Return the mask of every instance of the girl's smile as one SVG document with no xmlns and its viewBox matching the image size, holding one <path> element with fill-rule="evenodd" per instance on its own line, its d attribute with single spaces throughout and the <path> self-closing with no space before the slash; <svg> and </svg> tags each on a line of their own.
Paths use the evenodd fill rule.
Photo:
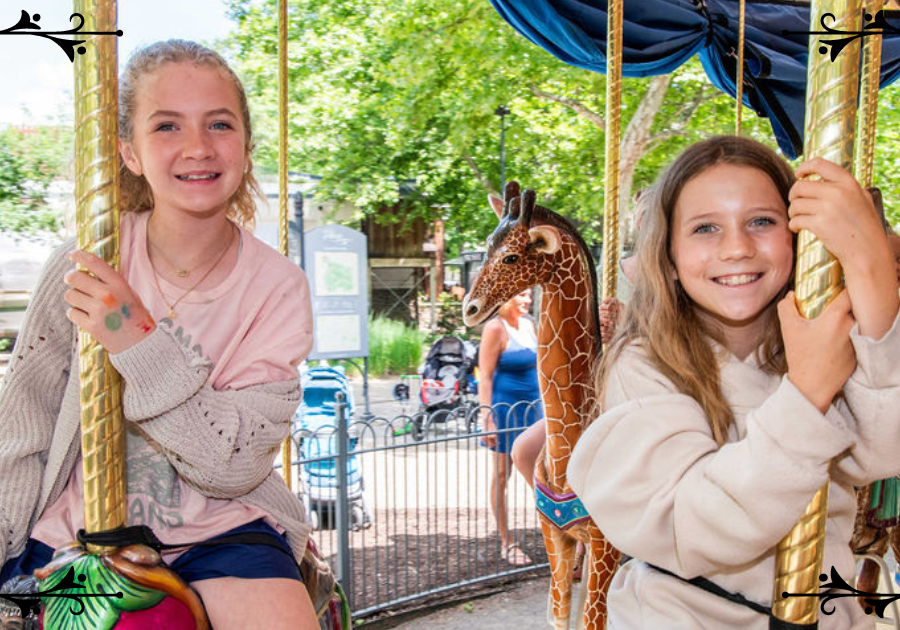
<svg viewBox="0 0 900 630">
<path fill-rule="evenodd" d="M 123 159 L 130 170 L 145 177 L 153 192 L 156 210 L 177 209 L 200 215 L 225 211 L 245 172 L 248 154 L 244 127 L 238 95 L 231 81 L 218 68 L 182 62 L 165 64 L 143 78 L 138 88 L 132 140 L 121 144 Z"/>
<path fill-rule="evenodd" d="M 761 316 L 788 282 L 793 268 L 792 234 L 788 228 L 787 208 L 775 185 L 765 173 L 755 168 L 728 164 L 718 164 L 697 175 L 684 185 L 676 203 L 671 228 L 671 254 L 677 278 L 686 292 L 696 304 L 702 316 L 715 320 L 723 329 L 732 351 L 739 355 L 745 344 L 756 346 L 762 322 Z"/>
</svg>

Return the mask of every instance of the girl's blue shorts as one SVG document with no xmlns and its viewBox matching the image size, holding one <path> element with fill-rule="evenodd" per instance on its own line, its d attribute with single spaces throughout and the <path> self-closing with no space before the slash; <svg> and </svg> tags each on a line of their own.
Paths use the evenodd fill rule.
<svg viewBox="0 0 900 630">
<path fill-rule="evenodd" d="M 272 536 L 278 547 L 265 544 L 229 543 L 218 545 L 191 547 L 171 564 L 170 568 L 187 583 L 213 578 L 232 577 L 247 579 L 284 578 L 302 581 L 301 574 L 285 537 L 261 519 L 236 528 L 210 539 L 244 533 L 262 533 Z M 0 571 L 0 586 L 10 579 L 18 575 L 30 574 L 49 563 L 54 550 L 45 544 L 30 538 L 22 554 L 7 561 Z"/>
</svg>

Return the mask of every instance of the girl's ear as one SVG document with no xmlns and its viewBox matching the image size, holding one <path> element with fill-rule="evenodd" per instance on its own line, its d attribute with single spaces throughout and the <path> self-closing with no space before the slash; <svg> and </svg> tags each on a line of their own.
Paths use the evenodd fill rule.
<svg viewBox="0 0 900 630">
<path fill-rule="evenodd" d="M 118 140 L 119 152 L 126 166 L 131 172 L 137 176 L 142 175 L 142 167 L 133 150 L 131 144 L 120 139 Z"/>
</svg>

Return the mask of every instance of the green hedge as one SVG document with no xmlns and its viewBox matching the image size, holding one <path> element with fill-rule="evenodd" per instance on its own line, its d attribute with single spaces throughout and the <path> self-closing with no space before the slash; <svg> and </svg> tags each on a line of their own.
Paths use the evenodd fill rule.
<svg viewBox="0 0 900 630">
<path fill-rule="evenodd" d="M 423 358 L 423 348 L 426 342 L 426 335 L 415 328 L 409 327 L 398 321 L 380 317 L 369 319 L 369 372 L 371 376 L 395 375 L 416 373 Z"/>
</svg>

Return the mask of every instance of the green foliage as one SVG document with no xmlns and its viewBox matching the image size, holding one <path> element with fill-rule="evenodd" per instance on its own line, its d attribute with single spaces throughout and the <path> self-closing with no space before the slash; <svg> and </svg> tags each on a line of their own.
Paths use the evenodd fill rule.
<svg viewBox="0 0 900 630">
<path fill-rule="evenodd" d="M 462 316 L 462 304 L 453 294 L 446 292 L 440 292 L 437 297 L 435 306 L 437 310 L 435 333 L 427 335 L 427 343 L 432 343 L 438 338 L 448 335 L 453 335 L 465 339 L 473 339 L 478 340 L 479 336 L 472 329 L 465 326 Z M 420 296 L 419 301 L 420 314 L 431 308 L 431 300 L 425 296 Z"/>
<path fill-rule="evenodd" d="M 506 118 L 506 176 L 538 190 L 542 203 L 571 218 L 590 242 L 601 239 L 603 209 L 605 76 L 566 65 L 516 34 L 485 0 L 442 2 L 427 0 L 354 0 L 337 3 L 321 0 L 297 0 L 289 5 L 290 169 L 319 175 L 318 196 L 352 202 L 366 214 L 397 202 L 402 184 L 410 184 L 403 212 L 430 221 L 442 215 L 446 222 L 448 255 L 483 240 L 497 223 L 487 206 L 486 193 L 500 188 L 499 153 L 500 120 L 493 112 L 502 104 L 513 112 Z M 733 131 L 733 101 L 713 89 L 696 61 L 679 70 L 651 127 L 651 141 L 635 175 L 635 186 L 646 185 L 679 148 L 700 137 Z M 276 168 L 277 85 L 275 0 L 231 0 L 231 13 L 239 26 L 227 42 L 248 86 L 258 134 L 257 162 L 264 170 Z M 627 123 L 646 92 L 651 79 L 625 79 L 623 121 Z M 749 119 L 747 127 L 761 126 Z"/>
<path fill-rule="evenodd" d="M 44 205 L 37 205 L 9 199 L 0 199 L 0 232 L 10 232 L 26 234 L 33 234 L 39 232 L 55 232 L 59 230 L 61 217 L 58 212 Z"/>
<path fill-rule="evenodd" d="M 605 76 L 564 64 L 514 32 L 485 0 L 438 2 L 431 0 L 296 0 L 289 5 L 290 169 L 322 176 L 317 192 L 320 197 L 349 202 L 371 215 L 382 205 L 394 205 L 404 188 L 403 215 L 445 219 L 448 256 L 482 241 L 497 223 L 484 198 L 500 186 L 499 152 L 500 120 L 493 112 L 502 104 L 512 111 L 506 118 L 506 176 L 538 191 L 541 203 L 572 219 L 590 244 L 601 241 L 604 202 Z M 648 138 L 638 151 L 633 180 L 623 186 L 624 193 L 649 185 L 665 165 L 688 144 L 711 135 L 734 133 L 735 101 L 713 88 L 696 58 L 675 72 L 655 117 L 647 119 Z M 238 26 L 226 43 L 247 84 L 258 135 L 257 164 L 264 170 L 274 170 L 277 162 L 277 57 L 276 0 L 230 0 L 230 11 Z M 897 87 L 890 87 L 881 94 L 876 183 L 882 186 L 892 222 L 900 223 L 900 162 Z M 654 79 L 623 79 L 623 132 L 648 93 Z M 743 109 L 743 134 L 775 147 L 769 122 Z M 623 155 L 633 147 L 623 142 Z"/>
<path fill-rule="evenodd" d="M 417 329 L 409 327 L 398 321 L 380 317 L 374 317 L 369 320 L 368 328 L 369 336 L 369 371 L 371 376 L 381 376 L 389 374 L 398 374 L 416 373 L 423 356 L 423 346 L 426 340 L 425 335 Z"/>
<path fill-rule="evenodd" d="M 0 131 L 0 230 L 21 233 L 29 233 L 58 230 L 61 216 L 47 206 L 46 199 L 49 187 L 52 181 L 62 176 L 70 159 L 72 150 L 72 131 L 64 127 L 40 127 L 24 130 L 11 127 Z"/>
<path fill-rule="evenodd" d="M 900 229 L 900 85 L 895 84 L 881 91 L 879 100 L 878 121 L 875 149 L 873 185 L 877 186 L 882 190 L 886 216 L 895 229 Z"/>
</svg>

